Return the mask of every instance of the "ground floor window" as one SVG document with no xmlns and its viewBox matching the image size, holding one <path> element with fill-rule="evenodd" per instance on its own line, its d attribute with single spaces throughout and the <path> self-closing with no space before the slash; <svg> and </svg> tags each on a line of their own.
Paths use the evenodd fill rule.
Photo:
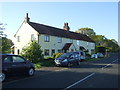
<svg viewBox="0 0 120 90">
<path fill-rule="evenodd" d="M 44 55 L 49 56 L 49 49 L 45 49 L 44 51 Z"/>
<path fill-rule="evenodd" d="M 58 49 L 58 53 L 62 53 L 62 50 L 60 49 Z"/>
<path fill-rule="evenodd" d="M 55 49 L 52 49 L 51 53 L 51 57 L 55 52 Z"/>
</svg>

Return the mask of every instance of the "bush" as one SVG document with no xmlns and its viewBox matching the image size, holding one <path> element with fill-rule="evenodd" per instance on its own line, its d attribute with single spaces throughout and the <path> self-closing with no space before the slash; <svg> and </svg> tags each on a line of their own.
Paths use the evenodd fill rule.
<svg viewBox="0 0 120 90">
<path fill-rule="evenodd" d="M 57 58 L 64 53 L 54 53 L 52 56 L 53 59 Z"/>
<path fill-rule="evenodd" d="M 37 42 L 35 39 L 34 41 L 30 42 L 27 46 L 22 49 L 22 51 L 20 55 L 24 57 L 33 63 L 39 63 L 42 59 L 43 61 L 43 56 L 42 52 L 41 47 Z"/>
</svg>

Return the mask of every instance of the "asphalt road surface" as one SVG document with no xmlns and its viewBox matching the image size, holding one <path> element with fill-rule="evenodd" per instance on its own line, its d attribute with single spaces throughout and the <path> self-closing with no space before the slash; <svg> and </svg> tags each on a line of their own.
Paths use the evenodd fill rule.
<svg viewBox="0 0 120 90">
<path fill-rule="evenodd" d="M 120 75 L 118 72 L 118 67 L 120 58 L 120 54 L 114 54 L 113 56 L 106 58 L 95 61 L 85 62 L 81 62 L 80 66 L 74 66 L 70 68 L 64 67 L 53 67 L 41 68 L 40 70 L 36 70 L 35 74 L 33 77 L 29 77 L 23 76 L 12 77 L 2 84 L 2 87 L 3 89 L 8 88 L 47 88 L 58 88 L 64 90 L 65 90 L 73 88 L 109 88 L 115 89 L 113 88 L 119 88 L 119 80 L 118 76 Z"/>
</svg>

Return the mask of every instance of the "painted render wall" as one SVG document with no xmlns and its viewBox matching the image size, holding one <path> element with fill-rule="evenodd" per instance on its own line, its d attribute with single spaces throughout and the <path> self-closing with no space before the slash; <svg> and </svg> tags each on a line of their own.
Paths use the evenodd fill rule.
<svg viewBox="0 0 120 90">
<path fill-rule="evenodd" d="M 16 34 L 15 39 L 14 45 L 15 43 L 14 53 L 17 54 L 19 48 L 20 52 L 21 52 L 23 47 L 27 45 L 31 40 L 31 34 L 34 34 L 35 39 L 39 41 L 39 44 L 40 44 L 43 51 L 45 50 L 43 49 L 49 49 L 50 53 L 51 56 L 51 50 L 54 49 L 55 49 L 56 54 L 58 51 L 58 49 L 62 49 L 66 43 L 71 43 L 70 40 L 72 39 L 66 38 L 62 38 L 62 43 L 58 43 L 58 37 L 56 36 L 50 36 L 50 42 L 44 42 L 44 34 L 40 34 L 33 28 L 27 23 L 24 23 L 23 21 L 23 23 Z M 83 40 L 73 40 L 73 44 L 70 46 L 69 51 L 71 51 L 71 49 L 74 49 L 74 51 L 77 50 L 79 50 L 79 47 L 82 46 L 86 49 L 90 50 L 89 51 L 89 54 L 91 54 L 91 49 L 95 49 L 95 44 L 91 42 L 81 41 Z M 20 42 L 17 41 L 17 36 L 20 36 Z M 77 45 L 77 42 L 79 41 L 79 45 Z M 39 40 L 38 39 L 39 37 Z"/>
<path fill-rule="evenodd" d="M 56 36 L 50 36 L 50 41 L 48 42 L 44 42 L 44 36 L 46 36 L 42 34 L 40 35 L 39 36 L 39 44 L 40 44 L 42 49 L 44 50 L 45 49 L 49 49 L 50 53 L 51 56 L 51 50 L 54 49 L 55 49 L 56 54 L 58 51 L 58 49 L 62 49 L 66 43 L 71 43 L 69 38 L 62 38 L 62 43 L 58 43 L 58 37 Z M 70 46 L 69 51 L 71 51 L 71 49 L 74 49 L 74 51 L 77 50 L 78 51 L 80 47 L 81 46 L 85 47 L 84 48 L 89 50 L 89 54 L 91 54 L 91 49 L 95 49 L 95 44 L 91 42 L 88 42 L 79 40 L 79 44 L 78 46 L 77 43 L 78 40 L 73 40 L 73 44 Z"/>
<path fill-rule="evenodd" d="M 38 32 L 33 29 L 28 23 L 24 23 L 23 21 L 23 23 L 16 34 L 15 39 L 15 43 L 14 41 L 15 46 L 14 50 L 15 48 L 14 53 L 17 54 L 18 49 L 19 49 L 21 53 L 22 48 L 28 44 L 31 40 L 31 34 L 34 34 L 35 39 L 38 40 Z M 17 36 L 20 36 L 20 42 L 17 41 Z"/>
</svg>

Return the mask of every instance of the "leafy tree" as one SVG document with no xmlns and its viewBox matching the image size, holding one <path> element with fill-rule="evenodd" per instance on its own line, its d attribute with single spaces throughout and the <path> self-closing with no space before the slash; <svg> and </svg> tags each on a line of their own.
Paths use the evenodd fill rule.
<svg viewBox="0 0 120 90">
<path fill-rule="evenodd" d="M 42 59 L 43 61 L 43 56 L 42 52 L 41 47 L 37 42 L 36 40 L 32 41 L 28 44 L 28 45 L 23 48 L 21 54 L 20 55 L 24 57 L 34 63 L 37 63 L 41 61 Z"/>
<path fill-rule="evenodd" d="M 13 44 L 12 40 L 8 39 L 7 36 L 3 31 L 5 30 L 5 25 L 7 24 L 0 23 L 0 53 L 11 53 L 11 47 Z"/>
<path fill-rule="evenodd" d="M 0 49 L 3 51 L 0 53 L 11 53 L 11 46 L 13 46 L 13 44 L 12 40 L 9 39 L 5 37 L 1 37 L 0 40 L 0 41 L 2 44 L 1 46 L 0 44 Z"/>
<path fill-rule="evenodd" d="M 87 27 L 85 28 L 81 28 L 75 31 L 75 32 L 84 34 L 88 36 L 91 36 L 96 35 L 96 34 L 93 29 Z"/>
</svg>

